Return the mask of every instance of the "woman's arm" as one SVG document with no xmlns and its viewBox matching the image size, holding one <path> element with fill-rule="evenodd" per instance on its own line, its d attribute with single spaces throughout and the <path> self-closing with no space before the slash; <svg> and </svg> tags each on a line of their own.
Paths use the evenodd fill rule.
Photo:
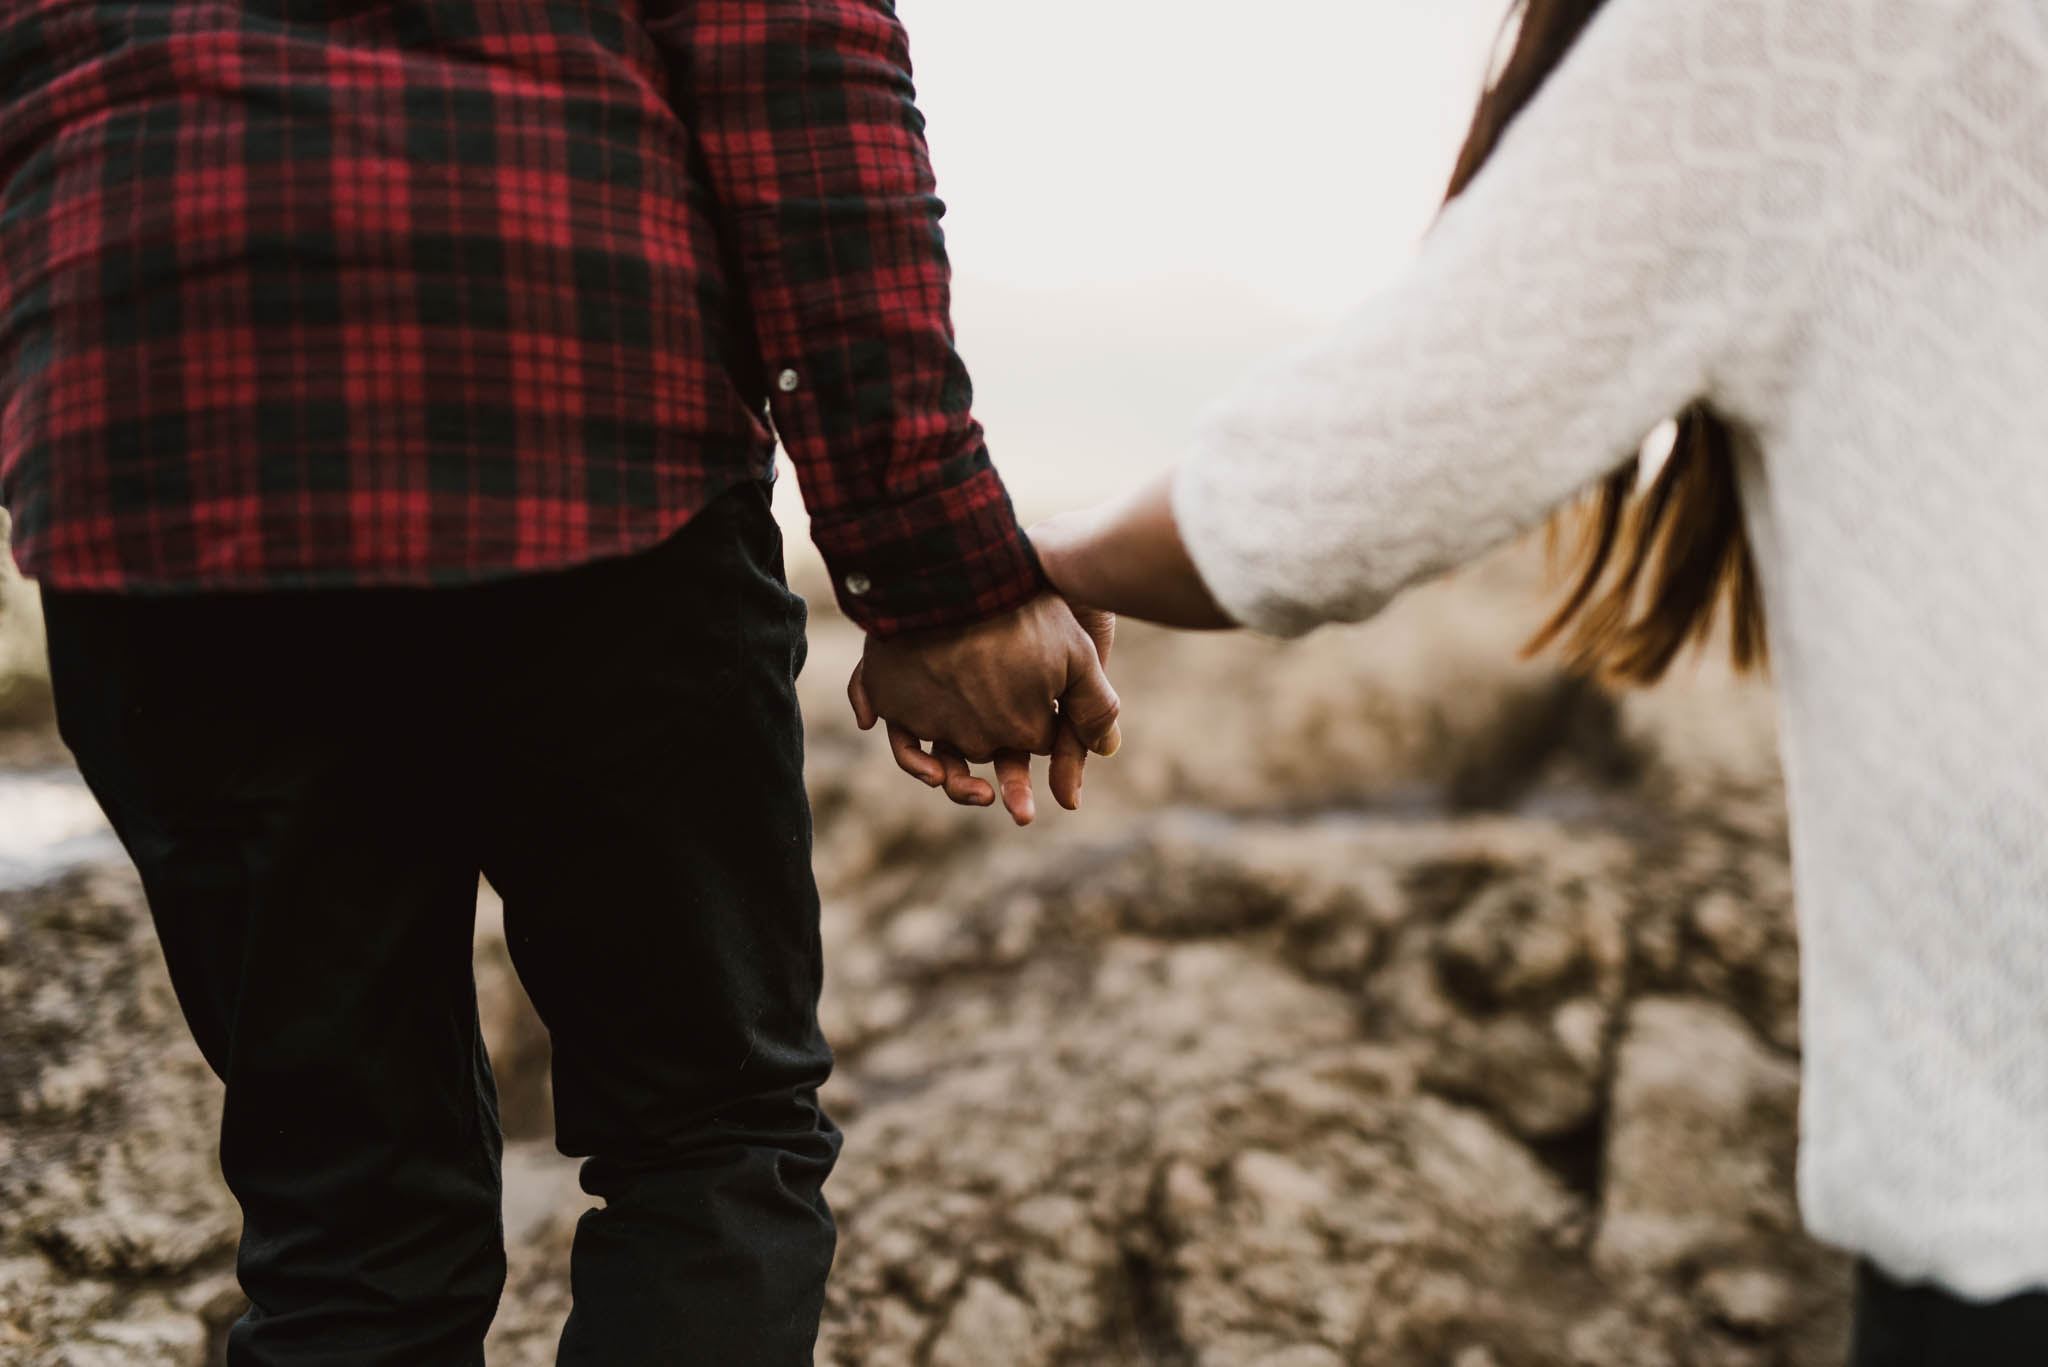
<svg viewBox="0 0 2048 1367">
<path fill-rule="evenodd" d="M 1856 126 L 1866 89 L 1909 98 L 1922 57 L 1853 32 L 1828 51 L 1811 51 L 1798 0 L 1729 6 L 1722 0 L 1610 0 L 1573 52 L 1511 128 L 1480 176 L 1447 208 L 1405 277 L 1322 339 L 1261 369 L 1209 411 L 1167 497 L 1181 550 L 1226 616 L 1273 636 L 1297 636 L 1325 622 L 1363 620 L 1408 584 L 1459 565 L 1532 525 L 1628 457 L 1652 428 L 1696 398 L 1725 401 L 1727 417 L 1750 418 L 1720 383 L 1786 346 L 1824 273 L 1824 250 L 1856 201 L 1871 143 Z M 1134 531 L 1090 538 L 1092 564 L 1131 564 Z M 1844 22 L 1868 28 L 1880 6 L 1852 5 Z"/>
<path fill-rule="evenodd" d="M 1027 534 L 1053 587 L 1071 602 L 1168 626 L 1196 630 L 1225 629 L 1238 625 L 1216 603 L 1185 549 L 1171 505 L 1169 477 L 1147 485 L 1121 501 L 1055 517 L 1034 525 Z"/>
</svg>

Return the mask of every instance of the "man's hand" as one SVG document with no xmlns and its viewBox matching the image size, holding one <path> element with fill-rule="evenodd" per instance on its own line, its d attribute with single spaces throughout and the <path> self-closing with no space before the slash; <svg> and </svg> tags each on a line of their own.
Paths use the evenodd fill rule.
<svg viewBox="0 0 2048 1367">
<path fill-rule="evenodd" d="M 1005 802 L 1020 825 L 1032 818 L 1029 769 L 1031 754 L 1051 754 L 1054 795 L 1070 809 L 1078 803 L 1081 771 L 1087 752 L 1112 755 L 1120 743 L 1117 698 L 1102 669 L 1115 629 L 1108 614 L 1085 613 L 1086 624 L 1060 599 L 1046 594 L 1012 613 L 955 632 L 881 640 L 871 638 L 849 684 L 849 697 L 862 730 L 887 718 L 891 748 L 900 767 L 933 787 L 945 786 L 953 800 L 986 806 L 995 796 L 986 783 L 969 775 L 967 763 L 995 760 Z M 935 741 L 932 754 L 921 748 L 924 737 Z"/>
<path fill-rule="evenodd" d="M 1048 785 L 1055 799 L 1068 811 L 1078 811 L 1088 748 L 1072 725 L 1063 722 L 1055 739 L 1048 769 Z M 994 771 L 1004 805 L 1018 826 L 1027 826 L 1035 819 L 1036 807 L 1032 789 L 1031 753 L 1005 750 L 994 757 Z M 987 781 L 972 774 L 964 757 L 945 743 L 935 743 L 931 752 L 944 765 L 946 793 L 956 804 L 987 807 L 995 801 L 996 791 Z M 1114 640 L 1116 620 L 1114 614 L 1069 604 L 1076 617 L 1095 643 L 1098 658 L 1106 670 Z"/>
</svg>

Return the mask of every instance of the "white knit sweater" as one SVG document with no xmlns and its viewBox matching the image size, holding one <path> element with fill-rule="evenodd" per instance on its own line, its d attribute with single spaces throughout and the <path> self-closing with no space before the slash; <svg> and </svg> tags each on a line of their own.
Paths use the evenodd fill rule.
<svg viewBox="0 0 2048 1367">
<path fill-rule="evenodd" d="M 1764 587 L 1790 802 L 1803 960 L 1802 1208 L 1812 1230 L 1905 1278 L 1932 1277 L 1970 1298 L 2048 1285 L 2048 0 L 1612 0 L 1467 193 L 1445 212 L 1408 276 L 1319 342 L 1256 375 L 1212 410 L 1174 484 L 1174 504 L 1195 563 L 1222 605 L 1242 623 L 1281 637 L 1374 614 L 1397 591 L 1526 529 L 1623 459 L 1659 421 L 1702 396 L 1746 432 L 1742 492 Z"/>
</svg>

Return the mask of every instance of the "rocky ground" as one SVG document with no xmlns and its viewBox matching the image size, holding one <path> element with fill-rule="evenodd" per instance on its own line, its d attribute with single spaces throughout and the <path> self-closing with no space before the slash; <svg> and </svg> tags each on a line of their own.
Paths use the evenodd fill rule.
<svg viewBox="0 0 2048 1367">
<path fill-rule="evenodd" d="M 17 734 L 46 730 L 50 717 L 47 665 L 42 640 L 42 617 L 37 597 L 15 572 L 11 556 L 0 553 L 0 734 Z M 0 508 L 0 550 L 5 550 L 10 523 L 7 513 Z M 6 748 L 0 748 L 0 759 L 6 758 Z"/>
<path fill-rule="evenodd" d="M 1407 599 L 1375 625 L 1290 645 L 1127 630 L 1114 663 L 1128 713 L 1126 753 L 1091 767 L 1085 811 L 1016 834 L 995 813 L 958 811 L 904 780 L 842 714 L 856 634 L 821 611 L 806 681 L 830 982 L 824 1012 L 843 1061 L 830 1096 L 848 1142 L 830 1191 L 844 1230 L 818 1361 L 853 1367 L 1833 1367 L 1845 1340 L 1847 1270 L 1799 1234 L 1791 1191 L 1796 1095 L 1796 967 L 1768 695 L 1708 667 L 1621 703 L 1512 654 L 1537 609 L 1530 553 L 1519 550 Z M 236 1218 L 211 1156 L 218 1091 L 181 1031 L 131 875 L 104 863 L 0 895 L 0 1364 L 204 1364 L 240 1303 L 229 1277 Z M 547 1142 L 546 1041 L 511 977 L 486 890 L 478 937 L 478 980 L 505 1096 L 512 1279 L 489 1352 L 493 1367 L 548 1363 L 565 1304 L 567 1235 L 585 1200 Z M 10 742 L 19 762 L 50 741 L 32 725 Z"/>
</svg>

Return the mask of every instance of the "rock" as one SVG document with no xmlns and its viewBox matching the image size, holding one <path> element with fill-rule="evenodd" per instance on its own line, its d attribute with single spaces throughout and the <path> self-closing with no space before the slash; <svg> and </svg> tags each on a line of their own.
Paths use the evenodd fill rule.
<svg viewBox="0 0 2048 1367">
<path fill-rule="evenodd" d="M 862 1345 L 832 1362 L 915 1352 L 933 1321 L 873 1311 L 894 1287 L 926 1300 L 911 1274 L 965 1248 L 983 1280 L 1011 1268 L 1002 1299 L 979 1289 L 976 1314 L 1000 1315 L 1042 1363 L 1115 1344 L 1124 1361 L 1189 1349 L 1220 1362 L 1312 1360 L 1408 1332 L 1395 1298 L 1375 1294 L 1376 1279 L 1400 1275 L 1404 1259 L 1471 1262 L 1473 1284 L 1505 1281 L 1571 1219 L 1576 1205 L 1538 1164 L 1481 1116 L 1419 1093 L 1412 1066 L 1397 1053 L 1362 1042 L 1344 1000 L 1242 952 L 1116 939 L 1063 990 L 1029 978 L 995 991 L 1001 1013 L 1032 1018 L 1032 1029 L 964 1030 L 990 1004 L 986 994 L 939 1003 L 887 1052 L 866 1056 L 867 1077 L 927 1077 L 916 1093 L 864 1110 L 833 1193 L 845 1234 L 831 1303 L 837 1342 Z M 939 1343 L 965 1341 L 949 1326 Z"/>
<path fill-rule="evenodd" d="M 202 1367 L 223 1301 L 218 1278 L 231 1257 L 239 1220 L 213 1160 L 219 1089 L 181 1029 L 138 892 L 128 877 L 111 872 L 79 874 L 52 888 L 0 896 L 0 918 L 16 928 L 0 966 L 0 1103 L 8 1115 L 9 1139 L 0 1150 L 0 1320 L 32 1356 L 8 1357 L 0 1331 L 0 1361 L 121 1367 Z M 97 1001 L 112 1009 L 77 1014 L 59 1002 Z M 134 1295 L 127 1290 L 139 1280 L 165 1289 Z"/>
<path fill-rule="evenodd" d="M 32 1367 L 103 1363 L 117 1367 L 201 1367 L 213 1342 L 247 1306 L 231 1272 L 240 1216 L 216 1164 L 221 1089 L 189 1037 L 169 985 L 139 886 L 124 866 L 88 866 L 47 885 L 0 894 L 0 1261 L 0 1361 Z M 479 940 L 480 1005 L 511 1098 L 546 1076 L 545 1037 L 512 977 L 488 897 Z M 574 1168 L 544 1143 L 511 1146 L 507 1170 L 513 1235 L 552 1232 L 558 1212 L 577 1207 Z M 547 1130 L 544 1087 L 538 1090 L 541 1128 Z M 10 1357 L 9 1335 L 24 1355 Z"/>
<path fill-rule="evenodd" d="M 1602 1102 L 1598 1056 L 1588 1063 L 1581 1039 L 1569 1046 L 1548 1022 L 1508 1017 L 1494 1020 L 1458 1022 L 1440 1034 L 1438 1049 L 1428 1065 L 1431 1084 L 1449 1093 L 1478 1101 L 1500 1115 L 1519 1135 L 1538 1140 L 1569 1134 L 1588 1123 Z"/>
<path fill-rule="evenodd" d="M 56 1361 L 185 1364 L 203 1361 L 208 1329 L 201 1312 L 174 1302 L 181 1287 L 216 1276 L 231 1259 L 240 1221 L 215 1160 L 220 1090 L 182 1025 L 133 873 L 92 867 L 40 888 L 0 894 L 0 923 L 9 927 L 0 956 L 0 1111 L 8 1137 L 0 1149 L 0 1296 L 13 1325 L 40 1346 L 64 1345 Z M 170 1294 L 132 1297 L 125 1290 L 140 1282 Z"/>
<path fill-rule="evenodd" d="M 1757 1267 L 1724 1267 L 1711 1270 L 1700 1281 L 1697 1295 L 1717 1322 L 1747 1333 L 1758 1334 L 1785 1326 L 1799 1299 L 1784 1274 L 1772 1269 Z"/>
<path fill-rule="evenodd" d="M 1305 1344 L 1282 1349 L 1259 1357 L 1250 1367 L 1346 1367 L 1345 1360 L 1339 1353 L 1325 1346 Z"/>
<path fill-rule="evenodd" d="M 90 1326 L 83 1339 L 67 1354 L 61 1355 L 73 1362 L 92 1362 L 97 1358 L 126 1367 L 204 1367 L 209 1338 L 206 1324 L 197 1315 L 177 1310 L 157 1295 L 145 1294 L 130 1302 L 119 1317 L 100 1321 Z M 104 1357 L 97 1350 L 111 1350 Z"/>
<path fill-rule="evenodd" d="M 1572 1328 L 1566 1340 L 1566 1351 L 1575 1367 L 1681 1367 L 1681 1360 L 1666 1335 L 1627 1308 L 1612 1305 L 1597 1312 Z"/>
<path fill-rule="evenodd" d="M 1594 1251 L 1598 1264 L 1615 1273 L 1663 1272 L 1689 1260 L 1724 1258 L 1798 1237 L 1799 1225 L 1791 1191 L 1798 1084 L 1797 1066 L 1767 1051 L 1731 1011 L 1704 1002 L 1658 999 L 1636 1003 L 1629 1015 L 1613 1092 L 1602 1211 Z M 1758 1134 L 1772 1135 L 1776 1142 L 1759 1145 Z"/>
<path fill-rule="evenodd" d="M 176 1294 L 176 1302 L 180 1309 L 195 1314 L 212 1329 L 223 1330 L 247 1309 L 247 1300 L 232 1273 L 222 1273 L 189 1284 Z"/>
<path fill-rule="evenodd" d="M 1233 1185 L 1248 1198 L 1262 1222 L 1284 1226 L 1297 1223 L 1324 1207 L 1335 1195 L 1321 1178 L 1279 1154 L 1253 1149 L 1238 1154 L 1228 1167 Z"/>
<path fill-rule="evenodd" d="M 1692 908 L 1691 921 L 1696 932 L 1718 959 L 1731 966 L 1754 965 L 1770 946 L 1769 926 L 1742 899 L 1723 889 L 1709 894 Z"/>
<path fill-rule="evenodd" d="M 1396 930 L 1364 995 L 1380 1032 L 1389 1038 L 1428 1040 L 1425 1073 L 1431 1087 L 1486 1108 L 1522 1138 L 1546 1143 L 1579 1133 L 1592 1124 L 1604 1101 L 1609 1037 L 1630 964 L 1630 907 L 1624 892 L 1637 854 L 1631 845 L 1602 833 L 1562 840 L 1553 827 L 1490 818 L 1412 832 L 1402 858 L 1410 901 L 1418 908 Z"/>
<path fill-rule="evenodd" d="M 553 1139 L 551 1040 L 520 983 L 505 940 L 502 899 L 486 883 L 480 885 L 474 941 L 474 957 L 478 1012 L 498 1091 L 501 1126 L 509 1139 Z"/>
<path fill-rule="evenodd" d="M 40 600 L 34 585 L 20 578 L 8 545 L 9 520 L 6 511 L 0 508 L 0 728 L 26 726 L 48 722 L 52 715 Z"/>
<path fill-rule="evenodd" d="M 1024 1303 L 984 1277 L 969 1281 L 927 1357 L 931 1367 L 1029 1367 L 1043 1358 L 1032 1313 Z"/>
<path fill-rule="evenodd" d="M 1845 1325 L 1839 1264 L 1783 1223 L 1790 1206 L 1790 1064 L 1751 1036 L 1752 997 L 1637 1003 L 1638 979 L 1689 987 L 1686 913 L 1753 855 L 1752 836 L 1680 824 L 1682 858 L 1616 829 L 1513 816 L 1376 819 L 1366 812 L 1313 821 L 1134 811 L 1100 841 L 1055 829 L 1049 851 L 955 834 L 898 873 L 852 880 L 827 902 L 828 1006 L 841 1037 L 841 1084 L 860 1100 L 831 1194 L 843 1234 L 817 1360 L 824 1364 L 1180 1362 L 1227 1367 L 1263 1362 L 1610 1367 L 1743 1363 L 1762 1343 L 1774 1367 L 1835 1367 Z M 1616 1271 L 1587 1251 L 1603 1213 L 1620 1237 L 1633 1217 L 1661 1213 L 1718 1228 L 1754 1218 L 1753 1196 L 1775 1213 L 1784 1251 L 1728 1250 L 1799 1289 L 1779 1328 L 1752 1329 L 1729 1315 L 1753 1304 L 1693 1286 L 1694 1268 L 1656 1258 Z M 1709 1186 L 1688 1211 L 1675 1189 L 1646 1205 L 1633 1198 L 1673 1116 L 1726 1115 L 1729 1067 L 1710 1069 L 1700 1088 L 1654 1061 L 1688 1041 L 1696 1012 L 1735 1038 L 1733 1095 L 1768 1099 L 1716 1130 L 1727 1166 L 1762 1183 Z M 520 1281 L 514 1302 L 559 1297 L 559 1262 Z M 1728 942 L 1757 969 L 1782 952 L 1774 931 L 1762 945 Z M 1667 924 L 1674 955 L 1661 971 L 1643 948 Z"/>
<path fill-rule="evenodd" d="M 827 1095 L 848 1139 L 830 1188 L 842 1238 L 816 1357 L 822 1366 L 1204 1367 L 1839 1367 L 1846 1337 L 1849 1264 L 1800 1235 L 1792 1202 L 1797 984 L 1783 813 L 1764 691 L 1700 668 L 1658 693 L 1613 700 L 1513 651 L 1543 604 L 1512 556 L 1411 595 L 1373 626 L 1293 644 L 1128 630 L 1116 658 L 1129 718 L 1127 753 L 1089 766 L 1087 808 L 1017 832 L 911 785 L 844 716 L 843 683 L 861 639 L 820 601 L 804 688 L 828 972 L 823 1013 L 841 1062 Z M 241 1312 L 229 1266 L 235 1213 L 210 1166 L 218 1087 L 190 1054 L 132 886 L 99 874 L 0 902 L 0 1362 L 177 1362 Z M 549 1143 L 546 1037 L 519 989 L 487 889 L 479 903 L 477 990 L 508 1123 L 508 1288 L 486 1349 L 493 1367 L 546 1367 L 568 1308 L 567 1253 L 586 1198 Z"/>
</svg>

